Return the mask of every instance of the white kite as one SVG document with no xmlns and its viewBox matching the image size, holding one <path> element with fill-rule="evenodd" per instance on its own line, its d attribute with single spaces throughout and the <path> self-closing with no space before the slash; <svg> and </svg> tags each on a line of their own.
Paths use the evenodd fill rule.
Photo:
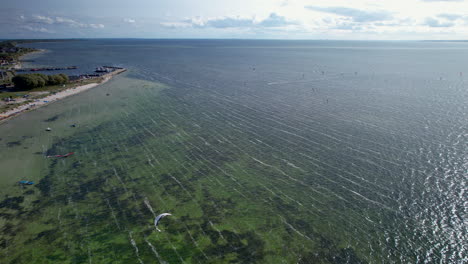
<svg viewBox="0 0 468 264">
<path fill-rule="evenodd" d="M 161 231 L 157 226 L 159 222 L 163 217 L 171 215 L 170 213 L 163 213 L 159 215 L 155 218 L 154 224 L 156 228 L 156 231 L 157 229 L 160 233 Z"/>
</svg>

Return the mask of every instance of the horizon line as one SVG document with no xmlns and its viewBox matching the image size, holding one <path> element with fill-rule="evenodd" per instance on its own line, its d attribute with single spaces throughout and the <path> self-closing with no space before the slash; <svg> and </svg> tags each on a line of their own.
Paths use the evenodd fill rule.
<svg viewBox="0 0 468 264">
<path fill-rule="evenodd" d="M 121 39 L 150 40 L 250 40 L 254 40 L 283 41 L 364 41 L 362 42 L 373 41 L 379 42 L 394 41 L 396 42 L 401 41 L 405 41 L 418 42 L 422 41 L 439 42 L 468 42 L 468 39 L 449 39 L 445 40 L 435 39 L 396 39 L 392 40 L 370 39 L 325 39 L 327 38 L 319 39 L 291 39 L 269 38 L 155 38 L 133 37 L 101 37 L 103 38 L 95 37 L 91 37 L 87 38 L 0 38 L 1 41 L 27 40 L 101 40 L 110 40 L 114 39 L 117 40 Z"/>
</svg>

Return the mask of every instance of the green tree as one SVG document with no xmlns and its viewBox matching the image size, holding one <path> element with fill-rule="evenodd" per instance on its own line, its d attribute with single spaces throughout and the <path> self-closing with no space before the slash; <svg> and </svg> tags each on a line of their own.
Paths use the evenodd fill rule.
<svg viewBox="0 0 468 264">
<path fill-rule="evenodd" d="M 19 74 L 12 78 L 14 84 L 16 89 L 24 90 L 28 90 L 39 87 L 43 87 L 47 85 L 58 85 L 67 83 L 69 80 L 67 75 L 63 74 L 52 75 L 48 75 L 37 73 L 30 74 Z"/>
</svg>

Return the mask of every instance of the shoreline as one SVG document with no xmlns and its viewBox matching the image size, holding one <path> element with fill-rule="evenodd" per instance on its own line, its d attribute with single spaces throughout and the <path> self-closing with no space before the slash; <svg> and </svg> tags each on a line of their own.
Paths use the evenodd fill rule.
<svg viewBox="0 0 468 264">
<path fill-rule="evenodd" d="M 22 67 L 23 63 L 22 59 L 23 59 L 28 56 L 42 54 L 42 53 L 46 53 L 48 51 L 45 49 L 37 49 L 34 51 L 32 51 L 20 56 L 18 59 L 18 62 L 13 67 L 15 70 L 23 68 Z"/>
<path fill-rule="evenodd" d="M 99 82 L 86 84 L 68 88 L 62 91 L 47 96 L 42 98 L 38 99 L 40 101 L 31 102 L 19 106 L 1 113 L 0 114 L 0 124 L 23 113 L 27 112 L 32 111 L 46 105 L 50 104 L 59 100 L 85 91 L 98 86 L 105 83 L 111 79 L 115 76 L 128 70 L 124 68 L 122 69 L 118 69 L 102 76 L 103 80 Z"/>
</svg>

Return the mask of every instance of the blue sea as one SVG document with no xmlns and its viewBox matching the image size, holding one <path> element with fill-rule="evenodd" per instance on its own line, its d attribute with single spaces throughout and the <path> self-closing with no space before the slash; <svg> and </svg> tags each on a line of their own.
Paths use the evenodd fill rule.
<svg viewBox="0 0 468 264">
<path fill-rule="evenodd" d="M 19 169 L 5 169 L 1 176 L 0 226 L 2 230 L 0 256 L 10 263 L 468 263 L 466 226 L 468 159 L 468 42 L 346 41 L 92 39 L 62 42 L 32 43 L 23 46 L 45 49 L 45 53 L 33 56 L 31 66 L 79 66 L 69 74 L 89 73 L 101 65 L 125 67 L 128 71 L 99 87 L 13 119 L 0 125 L 0 167 L 6 168 L 18 163 Z M 14 182 L 27 178 L 39 183 L 26 189 L 11 187 Z M 48 159 L 43 156 L 72 152 L 76 154 L 66 159 Z M 165 212 L 172 213 L 160 221 L 157 232 L 153 224 L 154 217 Z M 51 126 L 52 134 L 43 130 Z"/>
</svg>

